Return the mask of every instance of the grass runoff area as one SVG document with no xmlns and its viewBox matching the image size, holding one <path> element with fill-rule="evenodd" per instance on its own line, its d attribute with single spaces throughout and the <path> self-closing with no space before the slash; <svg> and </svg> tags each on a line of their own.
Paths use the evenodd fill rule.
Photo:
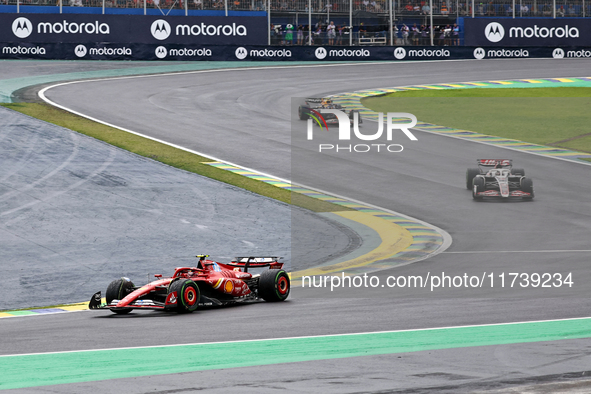
<svg viewBox="0 0 591 394">
<path fill-rule="evenodd" d="M 211 162 L 211 159 L 188 152 L 139 136 L 89 120 L 61 109 L 42 103 L 13 103 L 11 104 L 1 104 L 5 107 L 44 121 L 78 132 L 134 153 L 163 163 L 168 165 L 226 183 L 271 198 L 316 212 L 327 212 L 351 210 L 348 208 L 329 203 L 265 183 L 204 164 L 204 162 Z"/>
<path fill-rule="evenodd" d="M 408 112 L 414 114 L 421 121 L 438 125 L 533 143 L 591 153 L 591 88 L 577 87 L 553 87 L 551 88 L 486 88 L 402 91 L 379 96 L 365 98 L 361 100 L 363 105 L 377 112 Z"/>
</svg>

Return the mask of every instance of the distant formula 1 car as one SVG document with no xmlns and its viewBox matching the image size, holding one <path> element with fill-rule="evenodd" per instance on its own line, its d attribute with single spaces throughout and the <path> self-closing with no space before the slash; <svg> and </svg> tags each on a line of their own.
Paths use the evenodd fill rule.
<svg viewBox="0 0 591 394">
<path fill-rule="evenodd" d="M 89 309 L 108 309 L 117 314 L 126 314 L 135 309 L 165 310 L 186 313 L 194 312 L 199 306 L 214 306 L 245 302 L 263 300 L 271 302 L 284 301 L 290 294 L 290 279 L 277 257 L 238 257 L 232 262 L 223 264 L 205 258 L 209 255 L 198 255 L 199 261 L 196 267 L 177 267 L 172 277 L 164 278 L 160 274 L 154 275 L 158 279 L 143 286 L 136 286 L 127 278 L 115 279 L 108 287 L 106 293 L 106 304 L 101 304 L 101 291 L 95 293 L 90 300 Z M 259 275 L 248 272 L 249 268 L 261 268 L 270 267 Z"/>
<path fill-rule="evenodd" d="M 472 195 L 475 200 L 480 200 L 486 197 L 499 197 L 503 198 L 516 197 L 520 197 L 523 199 L 533 199 L 534 195 L 533 182 L 531 178 L 526 178 L 524 169 L 517 169 L 512 167 L 512 160 L 508 159 L 477 159 L 478 168 L 469 168 L 466 173 L 466 185 L 467 189 L 472 190 Z"/>
<path fill-rule="evenodd" d="M 356 112 L 358 116 L 358 125 L 364 123 L 358 111 L 352 110 L 347 111 L 339 104 L 334 104 L 331 99 L 325 98 L 305 98 L 305 105 L 300 105 L 298 109 L 298 115 L 300 120 L 306 120 L 310 118 L 315 118 L 321 122 L 320 118 L 323 118 L 327 126 L 331 124 L 338 124 L 338 120 L 336 114 L 326 113 L 321 113 L 320 110 L 325 109 L 336 109 L 345 113 L 349 117 L 351 125 L 353 123 Z"/>
</svg>

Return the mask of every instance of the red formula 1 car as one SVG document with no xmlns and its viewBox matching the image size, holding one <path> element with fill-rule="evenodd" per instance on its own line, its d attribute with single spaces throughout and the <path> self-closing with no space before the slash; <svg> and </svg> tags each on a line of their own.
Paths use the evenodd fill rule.
<svg viewBox="0 0 591 394">
<path fill-rule="evenodd" d="M 155 275 L 156 280 L 143 286 L 136 286 L 127 278 L 122 278 L 112 281 L 106 292 L 106 304 L 101 304 L 101 292 L 95 293 L 90 300 L 89 309 L 108 309 L 117 314 L 126 314 L 135 309 L 166 310 L 184 313 L 195 311 L 199 306 L 217 306 L 242 302 L 263 300 L 272 302 L 285 300 L 290 292 L 290 278 L 277 257 L 238 257 L 232 262 L 223 264 L 207 259 L 208 255 L 198 255 L 199 261 L 196 267 L 181 267 L 176 269 L 172 277 L 164 278 L 160 274 Z M 260 274 L 248 273 L 249 268 L 263 268 L 269 267 Z"/>
</svg>

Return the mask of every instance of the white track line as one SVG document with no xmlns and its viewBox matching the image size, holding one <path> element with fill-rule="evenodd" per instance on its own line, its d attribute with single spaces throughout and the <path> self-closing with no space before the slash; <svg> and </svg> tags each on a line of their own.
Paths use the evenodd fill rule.
<svg viewBox="0 0 591 394">
<path fill-rule="evenodd" d="M 271 338 L 209 342 L 189 343 L 166 345 L 138 346 L 132 347 L 111 348 L 99 349 L 89 349 L 65 351 L 16 354 L 0 355 L 0 358 L 24 356 L 46 355 L 55 354 L 78 353 L 124 350 L 162 348 L 189 346 L 201 346 L 225 344 L 271 341 L 297 340 L 308 339 L 368 335 L 413 332 L 436 330 L 461 329 L 468 328 L 489 327 L 527 324 L 546 323 L 564 321 L 573 321 L 591 319 L 591 317 L 579 317 L 577 318 L 569 318 L 549 320 L 523 321 L 515 322 L 484 324 L 475 325 L 453 326 L 425 328 L 369 332 L 349 333 L 293 337 Z"/>
</svg>

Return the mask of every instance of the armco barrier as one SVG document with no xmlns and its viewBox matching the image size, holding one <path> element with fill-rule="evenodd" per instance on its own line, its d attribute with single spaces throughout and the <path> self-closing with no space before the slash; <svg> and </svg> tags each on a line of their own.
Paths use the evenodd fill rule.
<svg viewBox="0 0 591 394">
<path fill-rule="evenodd" d="M 529 58 L 570 58 L 591 57 L 591 47 L 577 47 L 559 48 L 537 47 L 512 48 L 500 47 L 392 47 L 388 46 L 378 47 L 339 47 L 277 46 L 198 45 L 125 43 L 27 43 L 12 42 L 8 43 L 0 43 L 0 59 L 53 59 L 76 60 L 170 60 L 197 61 L 202 60 L 217 61 L 388 61 L 447 60 L 472 59 Z"/>
</svg>

